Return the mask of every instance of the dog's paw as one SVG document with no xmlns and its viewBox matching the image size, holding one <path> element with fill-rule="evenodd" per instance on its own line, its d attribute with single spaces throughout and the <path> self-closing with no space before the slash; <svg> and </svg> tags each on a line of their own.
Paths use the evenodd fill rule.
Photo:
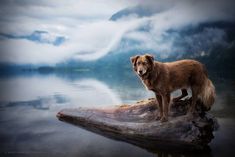
<svg viewBox="0 0 235 157">
<path fill-rule="evenodd" d="M 187 112 L 187 114 L 186 115 L 189 120 L 194 118 L 198 116 L 198 113 L 194 111 L 195 112 Z"/>
<path fill-rule="evenodd" d="M 176 98 L 173 98 L 172 101 L 174 103 L 178 102 L 180 99 Z"/>
<path fill-rule="evenodd" d="M 163 123 L 163 122 L 167 122 L 168 120 L 168 118 L 164 116 L 159 120 Z"/>
<path fill-rule="evenodd" d="M 160 120 L 161 118 L 161 116 L 160 115 L 156 115 L 155 120 Z"/>
<path fill-rule="evenodd" d="M 192 119 L 194 117 L 192 112 L 187 112 L 186 115 L 189 119 Z"/>
</svg>

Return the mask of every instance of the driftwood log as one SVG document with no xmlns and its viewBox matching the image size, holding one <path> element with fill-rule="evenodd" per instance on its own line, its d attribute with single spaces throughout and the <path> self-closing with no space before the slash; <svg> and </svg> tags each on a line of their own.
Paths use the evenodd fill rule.
<svg viewBox="0 0 235 157">
<path fill-rule="evenodd" d="M 155 120 L 155 114 L 157 111 L 156 99 L 152 98 L 147 100 L 143 100 L 131 105 L 123 105 L 107 109 L 86 109 L 82 108 L 72 109 L 64 109 L 57 114 L 58 119 L 75 125 L 110 138 L 127 142 L 147 149 L 151 151 L 158 149 L 163 150 L 175 149 L 180 150 L 180 149 L 187 150 L 202 150 L 208 147 L 208 143 L 214 138 L 213 133 L 218 127 L 217 120 L 211 114 L 203 112 L 202 105 L 197 102 L 197 114 L 193 115 L 187 114 L 186 113 L 192 100 L 190 99 L 181 100 L 171 105 L 168 122 L 162 122 Z"/>
</svg>

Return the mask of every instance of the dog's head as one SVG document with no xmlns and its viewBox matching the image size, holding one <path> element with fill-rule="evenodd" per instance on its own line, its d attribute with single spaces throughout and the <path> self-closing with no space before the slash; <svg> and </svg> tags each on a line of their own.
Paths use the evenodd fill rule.
<svg viewBox="0 0 235 157">
<path fill-rule="evenodd" d="M 154 63 L 153 65 L 154 61 L 154 57 L 152 55 L 146 54 L 144 55 L 137 55 L 130 58 L 131 62 L 132 62 L 133 68 L 138 75 L 143 78 L 144 77 L 148 75 L 148 73 L 152 70 Z"/>
</svg>

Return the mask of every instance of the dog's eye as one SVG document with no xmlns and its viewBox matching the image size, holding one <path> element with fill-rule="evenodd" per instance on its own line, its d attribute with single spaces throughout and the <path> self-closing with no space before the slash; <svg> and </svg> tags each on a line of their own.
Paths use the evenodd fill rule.
<svg viewBox="0 0 235 157">
<path fill-rule="evenodd" d="M 144 63 L 143 61 L 143 65 L 147 65 L 147 64 L 146 60 Z"/>
<path fill-rule="evenodd" d="M 137 61 L 137 65 L 140 65 L 142 63 L 138 62 Z"/>
</svg>

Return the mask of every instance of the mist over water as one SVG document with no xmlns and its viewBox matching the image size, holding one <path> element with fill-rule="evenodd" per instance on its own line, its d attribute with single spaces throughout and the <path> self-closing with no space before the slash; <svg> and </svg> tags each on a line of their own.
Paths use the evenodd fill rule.
<svg viewBox="0 0 235 157">
<path fill-rule="evenodd" d="M 153 156 L 170 155 L 175 156 L 179 155 L 192 156 L 197 156 L 198 154 L 181 152 L 175 153 L 158 150 L 152 152 L 124 142 L 112 140 L 60 121 L 56 117 L 56 113 L 64 108 L 76 108 L 80 107 L 91 108 L 101 108 L 110 107 L 124 103 L 132 103 L 138 100 L 155 96 L 152 92 L 146 91 L 140 80 L 135 75 L 132 71 L 127 72 L 119 75 L 115 74 L 110 71 L 110 75 L 108 76 L 101 73 L 93 74 L 89 72 L 60 73 L 53 73 L 45 75 L 36 73 L 29 75 L 26 73 L 14 76 L 0 78 L 0 86 L 1 90 L 0 97 L 0 154 L 8 156 L 14 155 L 17 156 Z M 225 79 L 215 75 L 211 78 L 215 84 L 217 91 L 217 99 L 215 104 L 211 111 L 219 120 L 220 128 L 215 134 L 215 138 L 210 144 L 211 152 L 200 154 L 204 156 L 228 156 L 234 153 L 233 149 L 235 145 L 233 141 L 234 137 L 235 126 L 234 122 L 235 118 L 235 93 L 234 89 L 235 83 L 234 79 Z"/>
</svg>

